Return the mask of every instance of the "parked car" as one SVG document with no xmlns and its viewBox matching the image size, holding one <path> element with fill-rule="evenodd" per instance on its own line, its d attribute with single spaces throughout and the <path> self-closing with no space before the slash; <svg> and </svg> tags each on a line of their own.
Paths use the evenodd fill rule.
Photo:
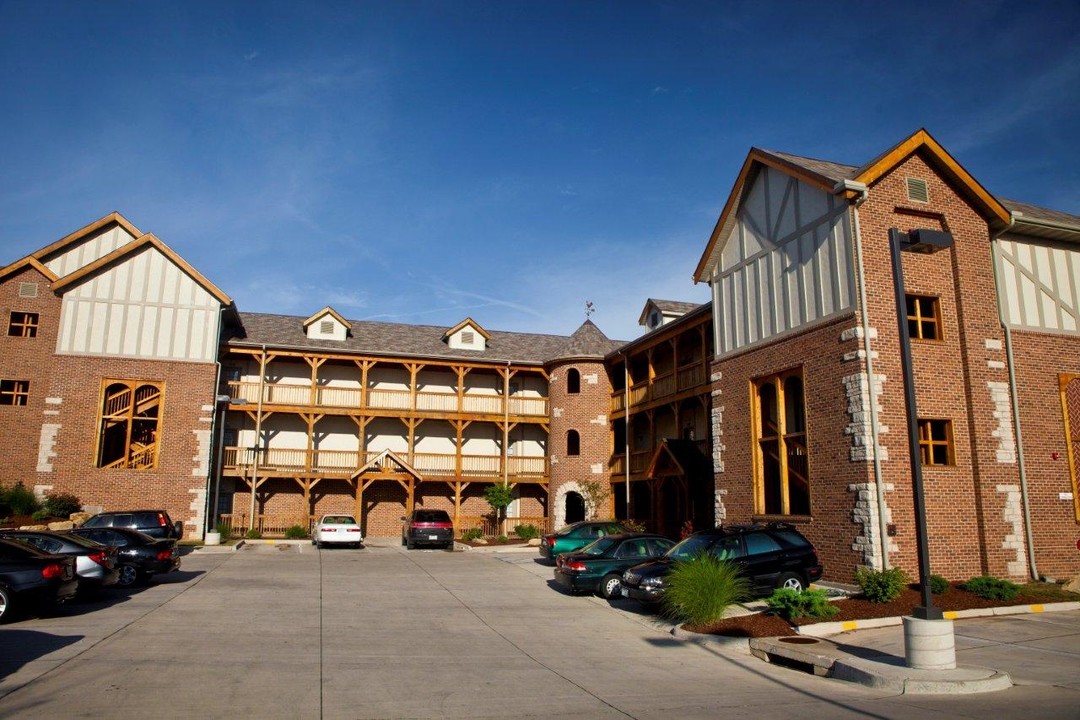
<svg viewBox="0 0 1080 720">
<path fill-rule="evenodd" d="M 117 584 L 119 574 L 116 548 L 111 547 L 67 533 L 47 531 L 5 530 L 0 533 L 0 538 L 12 539 L 34 546 L 46 553 L 73 556 L 76 562 L 76 572 L 80 593 L 89 593 L 99 588 Z"/>
<path fill-rule="evenodd" d="M 409 517 L 403 517 L 402 544 L 411 549 L 417 546 L 425 545 L 449 548 L 453 546 L 454 538 L 453 523 L 447 512 L 442 510 L 433 510 L 415 509 Z"/>
<path fill-rule="evenodd" d="M 315 525 L 312 532 L 312 542 L 317 548 L 324 545 L 345 544 L 350 544 L 360 549 L 363 540 L 361 528 L 352 516 L 344 515 L 324 515 Z"/>
<path fill-rule="evenodd" d="M 81 527 L 68 531 L 72 534 L 117 549 L 118 575 L 117 585 L 121 587 L 129 587 L 136 584 L 144 584 L 155 574 L 172 572 L 178 570 L 181 564 L 179 550 L 175 540 L 154 538 L 141 532 L 125 528 L 91 528 Z"/>
<path fill-rule="evenodd" d="M 555 562 L 555 558 L 562 553 L 575 551 L 603 536 L 629 532 L 631 531 L 617 521 L 609 520 L 605 521 L 583 521 L 568 525 L 555 532 L 542 536 L 539 548 L 540 557 L 552 564 Z"/>
<path fill-rule="evenodd" d="M 644 561 L 662 555 L 674 545 L 674 541 L 658 535 L 639 533 L 627 533 L 602 537 L 574 552 L 560 554 L 556 558 L 555 580 L 572 593 L 585 592 L 594 592 L 607 599 L 620 595 L 620 578 L 623 571 Z"/>
<path fill-rule="evenodd" d="M 78 584 L 73 557 L 48 554 L 26 543 L 0 538 L 0 622 L 8 621 L 18 612 L 37 607 L 50 606 L 66 601 L 76 594 Z"/>
<path fill-rule="evenodd" d="M 179 541 L 183 535 L 183 524 L 179 521 L 173 522 L 166 511 L 160 510 L 144 510 L 105 512 L 92 516 L 81 526 L 90 528 L 101 527 L 116 527 L 137 530 L 155 538 L 167 538 Z"/>
<path fill-rule="evenodd" d="M 802 590 L 821 577 L 822 568 L 812 544 L 789 523 L 771 523 L 767 525 L 749 525 L 727 526 L 695 533 L 670 549 L 664 556 L 626 570 L 622 577 L 623 594 L 645 603 L 660 602 L 665 589 L 665 578 L 677 562 L 704 552 L 736 564 L 750 581 L 752 592 L 758 596 L 770 594 L 776 588 L 785 587 Z"/>
</svg>

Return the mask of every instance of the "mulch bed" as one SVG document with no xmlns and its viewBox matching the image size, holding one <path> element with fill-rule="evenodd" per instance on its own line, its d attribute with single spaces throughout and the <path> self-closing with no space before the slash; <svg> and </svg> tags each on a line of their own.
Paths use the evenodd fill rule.
<svg viewBox="0 0 1080 720">
<path fill-rule="evenodd" d="M 915 588 L 908 588 L 897 599 L 889 603 L 873 603 L 859 596 L 833 602 L 840 611 L 830 619 L 797 619 L 790 623 L 782 618 L 764 613 L 729 618 L 703 626 L 684 625 L 684 629 L 692 632 L 737 637 L 766 637 L 796 635 L 798 627 L 826 621 L 849 621 L 910 615 L 913 608 L 922 604 L 921 594 Z M 948 592 L 933 596 L 934 605 L 945 611 L 1037 604 L 1051 602 L 1077 601 L 1079 596 L 1065 592 L 1058 586 L 1042 584 L 1030 584 L 1023 587 L 1021 593 L 1011 600 L 987 600 L 953 585 Z"/>
<path fill-rule="evenodd" d="M 526 545 L 527 541 L 517 537 L 513 537 L 501 542 L 496 539 L 488 539 L 487 542 L 469 541 L 457 539 L 456 542 L 473 547 L 509 547 Z"/>
</svg>

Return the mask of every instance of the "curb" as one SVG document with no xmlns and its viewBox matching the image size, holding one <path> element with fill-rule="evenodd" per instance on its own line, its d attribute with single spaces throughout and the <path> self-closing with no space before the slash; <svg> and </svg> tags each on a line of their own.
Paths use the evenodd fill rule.
<svg viewBox="0 0 1080 720">
<path fill-rule="evenodd" d="M 944 618 L 951 620 L 980 617 L 1001 616 L 1075 610 L 1080 609 L 1080 601 L 997 607 L 944 612 Z M 850 631 L 901 625 L 903 621 L 901 616 L 852 621 L 840 621 L 816 623 L 796 627 L 798 635 L 822 638 Z"/>
<path fill-rule="evenodd" d="M 687 643 L 708 646 L 717 645 L 723 648 L 737 651 L 749 654 L 751 652 L 750 645 L 750 638 L 703 634 L 686 631 L 676 625 L 670 628 L 670 633 L 674 639 Z"/>
</svg>

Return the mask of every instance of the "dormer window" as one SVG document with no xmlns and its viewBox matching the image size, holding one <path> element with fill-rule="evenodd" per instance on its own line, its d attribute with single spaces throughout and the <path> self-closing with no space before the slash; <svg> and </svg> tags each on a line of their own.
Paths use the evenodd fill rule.
<svg viewBox="0 0 1080 720">
<path fill-rule="evenodd" d="M 326 307 L 310 317 L 304 322 L 305 336 L 310 339 L 343 341 L 347 339 L 348 333 L 352 325 L 330 307 Z"/>
<path fill-rule="evenodd" d="M 446 331 L 442 337 L 443 342 L 447 343 L 451 349 L 464 349 L 476 351 L 486 351 L 486 344 L 491 338 L 490 334 L 469 317 L 462 322 Z"/>
</svg>

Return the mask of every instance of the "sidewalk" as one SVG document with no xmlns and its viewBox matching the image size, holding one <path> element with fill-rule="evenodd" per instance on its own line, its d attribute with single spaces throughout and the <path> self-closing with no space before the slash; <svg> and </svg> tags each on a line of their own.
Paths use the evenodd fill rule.
<svg viewBox="0 0 1080 720">
<path fill-rule="evenodd" d="M 984 611 L 981 616 L 964 618 L 954 622 L 957 668 L 949 670 L 918 670 L 906 666 L 903 627 L 898 624 L 847 630 L 827 637 L 803 635 L 778 638 L 757 638 L 749 640 L 749 652 L 768 662 L 804 669 L 816 675 L 844 680 L 904 694 L 970 694 L 1008 689 L 1015 682 L 1058 685 L 1080 689 L 1080 603 L 1056 603 L 1043 606 L 1018 606 Z"/>
</svg>

